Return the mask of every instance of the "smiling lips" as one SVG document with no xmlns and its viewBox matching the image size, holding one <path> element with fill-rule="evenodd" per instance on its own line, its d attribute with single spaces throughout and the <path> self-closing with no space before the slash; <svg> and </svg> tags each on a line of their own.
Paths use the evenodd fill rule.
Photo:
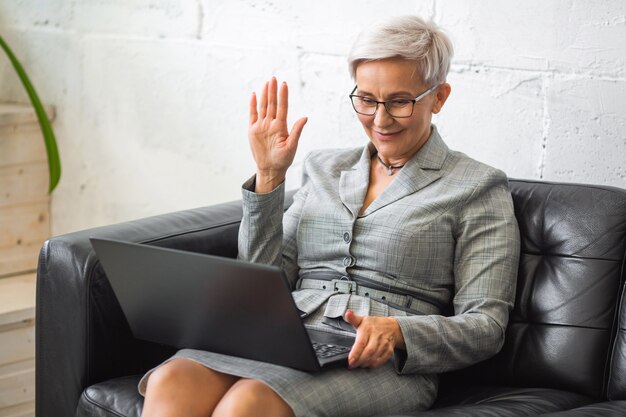
<svg viewBox="0 0 626 417">
<path fill-rule="evenodd" d="M 400 131 L 385 133 L 377 131 L 375 131 L 375 133 L 379 139 L 384 140 L 388 140 L 392 139 L 397 136 L 403 131 L 401 129 Z"/>
</svg>

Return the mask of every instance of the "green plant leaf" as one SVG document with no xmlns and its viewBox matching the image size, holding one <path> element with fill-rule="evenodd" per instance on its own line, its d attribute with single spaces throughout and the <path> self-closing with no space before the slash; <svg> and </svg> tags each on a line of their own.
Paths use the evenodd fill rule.
<svg viewBox="0 0 626 417">
<path fill-rule="evenodd" d="M 61 174 L 61 166 L 58 149 L 55 136 L 52 127 L 45 110 L 37 94 L 35 89 L 27 75 L 21 64 L 0 34 L 0 45 L 4 50 L 9 58 L 25 88 L 36 113 L 42 132 L 47 153 L 49 169 L 49 194 L 53 191 L 59 182 Z"/>
</svg>

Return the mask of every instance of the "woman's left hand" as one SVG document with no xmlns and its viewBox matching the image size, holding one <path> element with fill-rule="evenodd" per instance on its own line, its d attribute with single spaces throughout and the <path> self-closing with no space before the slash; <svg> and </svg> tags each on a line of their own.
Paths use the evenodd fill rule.
<svg viewBox="0 0 626 417">
<path fill-rule="evenodd" d="M 347 309 L 345 316 L 345 320 L 357 329 L 357 336 L 348 358 L 348 364 L 350 368 L 360 367 L 371 368 L 376 368 L 381 366 L 387 362 L 393 355 L 394 348 L 405 348 L 404 339 L 398 323 L 394 318 L 388 317 L 366 316 L 360 316 Z"/>
</svg>

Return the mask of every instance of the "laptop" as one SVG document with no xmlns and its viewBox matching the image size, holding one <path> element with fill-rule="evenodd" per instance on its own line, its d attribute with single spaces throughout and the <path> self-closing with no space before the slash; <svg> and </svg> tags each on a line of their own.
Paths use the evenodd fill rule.
<svg viewBox="0 0 626 417">
<path fill-rule="evenodd" d="M 135 338 L 180 348 L 188 348 L 204 350 L 281 365 L 305 371 L 315 371 L 332 366 L 346 366 L 348 354 L 354 338 L 306 328 L 295 305 L 283 271 L 277 267 L 240 261 L 233 259 L 197 253 L 94 237 L 90 239 Z"/>
</svg>

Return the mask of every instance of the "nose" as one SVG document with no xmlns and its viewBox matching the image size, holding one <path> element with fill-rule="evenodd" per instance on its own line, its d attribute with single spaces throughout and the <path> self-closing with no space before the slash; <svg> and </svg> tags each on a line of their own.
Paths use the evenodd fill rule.
<svg viewBox="0 0 626 417">
<path fill-rule="evenodd" d="M 388 113 L 386 108 L 383 104 L 379 104 L 376 112 L 374 116 L 374 121 L 375 125 L 379 127 L 383 127 L 391 125 L 394 121 L 393 117 Z"/>
</svg>

